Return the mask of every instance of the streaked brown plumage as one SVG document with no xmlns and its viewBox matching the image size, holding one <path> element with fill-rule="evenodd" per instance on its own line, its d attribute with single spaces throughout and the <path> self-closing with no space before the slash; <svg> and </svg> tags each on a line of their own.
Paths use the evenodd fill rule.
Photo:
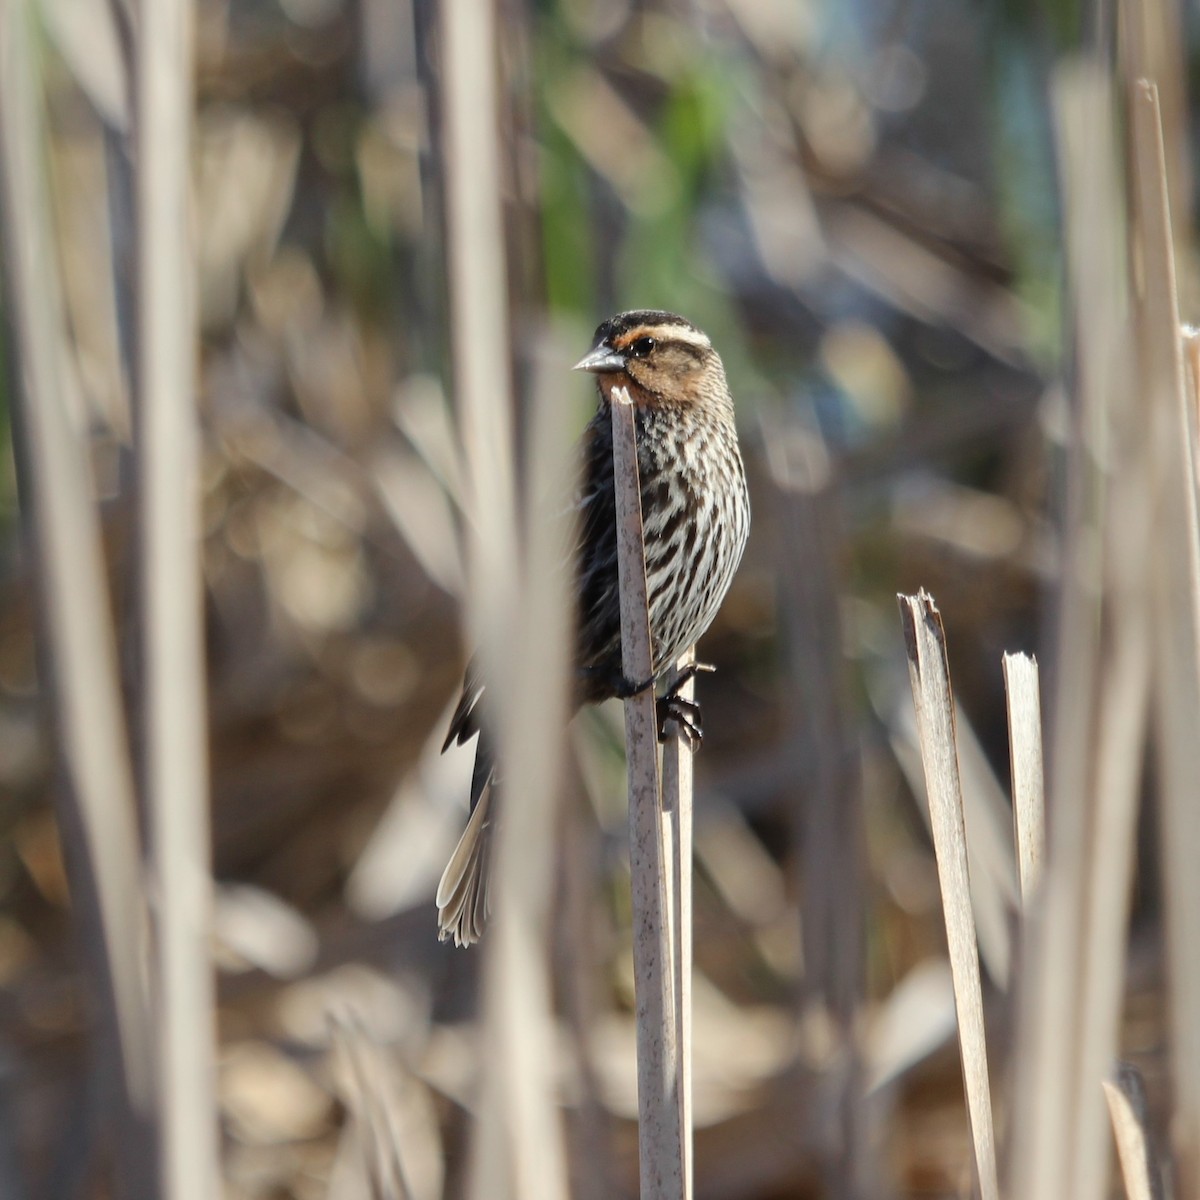
<svg viewBox="0 0 1200 1200">
<path fill-rule="evenodd" d="M 597 374 L 599 407 L 581 442 L 581 486 L 578 502 L 576 666 L 575 706 L 630 694 L 635 686 L 622 675 L 610 399 L 613 388 L 626 387 L 636 405 L 636 424 L 654 674 L 656 682 L 711 624 L 736 571 L 749 532 L 749 501 L 734 421 L 734 411 L 721 360 L 705 335 L 682 317 L 662 311 L 633 311 L 614 316 L 597 329 L 593 349 L 576 367 Z M 481 679 L 471 667 L 444 746 L 463 742 L 480 733 L 471 790 L 472 811 L 468 825 L 443 875 L 437 894 L 439 937 L 468 945 L 480 937 L 488 912 L 487 877 L 495 772 L 490 744 L 480 722 Z"/>
</svg>

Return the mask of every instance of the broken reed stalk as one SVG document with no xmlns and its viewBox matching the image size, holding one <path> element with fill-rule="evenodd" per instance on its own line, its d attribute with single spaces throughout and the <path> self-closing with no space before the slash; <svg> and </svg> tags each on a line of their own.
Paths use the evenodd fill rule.
<svg viewBox="0 0 1200 1200">
<path fill-rule="evenodd" d="M 686 738 L 677 734 L 664 744 L 662 754 L 662 814 L 664 843 L 666 847 L 667 891 L 671 906 L 670 928 L 678 1054 L 677 1063 L 677 1086 L 683 1149 L 684 1196 L 690 1198 L 694 1188 L 691 1067 L 692 979 L 693 751 Z M 694 679 L 689 679 L 679 691 L 680 699 L 694 701 Z M 695 661 L 694 648 L 689 648 L 676 663 L 677 672 Z"/>
<path fill-rule="evenodd" d="M 1129 1064 L 1119 1064 L 1112 1078 L 1103 1081 L 1103 1088 L 1109 1111 L 1128 1200 L 1165 1200 L 1164 1180 L 1154 1153 L 1146 1094 L 1141 1075 Z"/>
<path fill-rule="evenodd" d="M 220 1190 L 220 1171 L 216 1114 L 214 977 L 209 951 L 212 897 L 208 801 L 199 446 L 196 407 L 197 334 L 190 192 L 192 102 L 191 5 L 182 0 L 148 0 L 140 5 L 136 58 L 138 283 L 137 298 L 137 408 L 142 562 L 145 783 L 150 821 L 152 861 L 157 885 L 156 932 L 158 977 L 160 1170 L 164 1195 L 172 1200 L 208 1200 Z"/>
<path fill-rule="evenodd" d="M 516 1196 L 550 1200 L 567 1195 L 566 1167 L 553 1080 L 548 949 L 545 926 L 551 876 L 553 778 L 565 700 L 565 604 L 558 598 L 549 560 L 562 555 L 537 533 L 519 553 L 510 363 L 511 357 L 501 158 L 496 13 L 493 0 L 449 0 L 439 8 L 443 77 L 443 145 L 455 392 L 471 520 L 467 549 L 468 587 L 466 600 L 468 635 L 478 651 L 489 690 L 485 715 L 497 740 L 497 757 L 506 764 L 506 814 L 496 834 L 493 863 L 497 921 L 485 949 L 483 1023 L 487 1046 L 479 1117 L 471 1152 L 469 1196 Z M 533 471 L 543 473 L 562 461 L 562 449 L 532 446 Z M 529 571 L 530 593 L 521 595 L 515 564 Z M 539 438 L 548 426 L 542 404 L 531 425 Z"/>
<path fill-rule="evenodd" d="M 981 1200 L 1000 1200 L 983 1014 L 979 961 L 971 900 L 963 806 L 955 737 L 955 723 L 944 632 L 939 612 L 932 597 L 922 589 L 917 596 L 898 596 L 922 756 L 953 979 L 961 1057 Z"/>
<path fill-rule="evenodd" d="M 10 323 L 16 458 L 30 554 L 38 575 L 42 678 L 53 705 L 60 777 L 54 792 L 70 882 L 73 909 L 96 974 L 91 993 L 98 1010 L 97 1042 L 106 1043 L 99 1061 L 114 1053 L 119 1063 L 118 1131 L 112 1149 L 120 1194 L 142 1197 L 153 1193 L 152 1160 L 145 1144 L 145 1121 L 152 1109 L 154 1047 L 142 967 L 148 917 L 140 891 L 141 865 L 134 796 L 100 530 L 84 431 L 69 402 L 64 349 L 65 330 L 46 176 L 40 64 L 42 46 L 29 0 L 15 0 L 0 7 L 0 158 L 7 317 Z M 113 1103 L 112 1095 L 101 1089 L 102 1103 Z"/>
<path fill-rule="evenodd" d="M 676 1200 L 684 1196 L 684 1153 L 678 1085 L 680 1056 L 671 960 L 670 903 L 666 895 L 666 873 L 660 807 L 657 719 L 653 687 L 625 700 L 637 1048 L 640 1192 L 642 1200 Z M 635 426 L 635 408 L 625 389 L 613 389 L 612 407 L 623 674 L 636 682 L 651 678 L 652 659 L 645 572 L 645 560 Z"/>
<path fill-rule="evenodd" d="M 1023 906 L 1027 907 L 1039 884 L 1045 856 L 1045 825 L 1043 748 L 1038 664 L 1034 657 L 1023 653 L 1005 653 L 1003 663 L 1009 732 L 1014 831 Z"/>
</svg>

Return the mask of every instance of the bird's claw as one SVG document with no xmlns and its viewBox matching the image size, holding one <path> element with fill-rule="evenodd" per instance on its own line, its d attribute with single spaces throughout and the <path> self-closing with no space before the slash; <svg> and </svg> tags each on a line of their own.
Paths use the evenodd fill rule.
<svg viewBox="0 0 1200 1200">
<path fill-rule="evenodd" d="M 716 669 L 711 663 L 691 662 L 677 673 L 663 696 L 656 701 L 659 740 L 664 743 L 670 735 L 666 727 L 669 721 L 675 723 L 677 736 L 682 736 L 693 751 L 703 742 L 702 710 L 697 702 L 680 696 L 681 689 L 700 672 L 712 673 Z"/>
<path fill-rule="evenodd" d="M 674 722 L 677 734 L 685 739 L 693 750 L 703 741 L 702 713 L 699 704 L 680 695 L 683 686 L 701 672 L 708 673 L 717 669 L 711 663 L 693 662 L 688 664 L 676 674 L 663 696 L 656 699 L 656 712 L 659 740 L 664 743 L 671 735 L 667 729 L 668 722 Z M 614 693 L 617 698 L 626 700 L 643 693 L 654 686 L 656 680 L 652 678 L 639 683 L 622 676 L 616 682 Z"/>
<path fill-rule="evenodd" d="M 677 695 L 669 694 L 656 700 L 656 709 L 659 742 L 665 742 L 673 735 L 667 728 L 668 721 L 675 724 L 675 736 L 682 736 L 687 742 L 690 749 L 697 749 L 703 739 L 702 716 L 700 707 L 696 702 L 687 700 Z"/>
</svg>

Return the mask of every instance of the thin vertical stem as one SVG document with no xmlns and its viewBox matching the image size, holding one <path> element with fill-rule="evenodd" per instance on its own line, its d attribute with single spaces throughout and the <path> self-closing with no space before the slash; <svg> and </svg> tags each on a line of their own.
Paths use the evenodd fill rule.
<svg viewBox="0 0 1200 1200">
<path fill-rule="evenodd" d="M 663 751 L 662 776 L 662 805 L 671 902 L 671 934 L 676 1028 L 678 1044 L 677 1073 L 681 1134 L 683 1141 L 684 1196 L 690 1199 L 694 1190 L 694 1151 L 691 1077 L 692 973 L 693 750 L 685 737 L 677 735 L 666 742 Z M 694 700 L 694 679 L 689 679 L 679 690 L 680 698 L 686 701 Z M 696 660 L 693 647 L 677 661 L 676 670 L 681 670 Z"/>
<path fill-rule="evenodd" d="M 955 737 L 955 724 L 944 634 L 940 614 L 932 598 L 923 591 L 917 596 L 899 596 L 900 607 L 925 776 L 955 995 L 961 1058 L 981 1200 L 999 1200 L 998 1178 L 977 942 L 971 906 L 964 815 Z"/>
<path fill-rule="evenodd" d="M 468 546 L 468 627 L 488 681 L 484 717 L 506 771 L 492 866 L 497 918 L 485 951 L 484 1024 L 489 1047 L 471 1169 L 470 1195 L 554 1200 L 567 1194 L 566 1169 L 553 1085 L 547 923 L 559 742 L 565 703 L 567 611 L 560 572 L 561 549 L 535 514 L 520 538 L 514 459 L 508 305 L 509 287 L 502 204 L 505 189 L 501 170 L 497 24 L 494 0 L 447 0 L 440 6 L 448 244 L 456 397 L 471 524 Z M 548 389 L 538 388 L 529 457 L 529 493 L 537 496 L 563 452 L 562 407 L 546 404 Z"/>
<path fill-rule="evenodd" d="M 684 1174 L 680 1118 L 678 1048 L 671 953 L 670 916 L 661 821 L 656 706 L 652 687 L 625 701 L 637 1039 L 640 1171 L 642 1200 L 674 1200 L 683 1196 Z M 623 670 L 627 678 L 638 682 L 650 679 L 652 668 L 634 406 L 623 389 L 614 389 L 612 406 Z"/>
<path fill-rule="evenodd" d="M 126 1120 L 115 1149 L 119 1183 L 128 1194 L 147 1195 L 144 1122 L 153 1105 L 153 1047 L 142 965 L 148 916 L 139 890 L 140 864 L 132 774 L 129 761 L 99 523 L 92 499 L 90 463 L 83 432 L 69 409 L 63 349 L 64 323 L 57 262 L 50 228 L 40 74 L 40 45 L 29 0 L 11 0 L 0 6 L 0 159 L 7 314 L 13 334 L 9 347 L 16 371 L 14 421 L 19 433 L 17 465 L 41 595 L 42 660 L 53 701 L 62 784 L 55 791 L 75 910 L 98 973 L 95 989 L 101 1034 L 116 1051 Z"/>
<path fill-rule="evenodd" d="M 159 1063 L 163 1194 L 171 1200 L 211 1200 L 220 1186 L 215 1107 L 214 984 L 209 949 L 211 894 L 198 429 L 196 407 L 197 340 L 190 202 L 190 155 L 192 116 L 192 6 L 185 0 L 146 0 L 140 5 L 136 57 L 137 199 L 138 217 L 137 367 L 145 685 L 145 771 L 157 892 L 157 934 L 160 1036 Z"/>
<path fill-rule="evenodd" d="M 1200 710 L 1200 518 L 1197 511 L 1197 420 L 1186 385 L 1158 89 L 1144 80 L 1136 83 L 1131 100 L 1131 132 L 1139 203 L 1140 237 L 1145 273 L 1143 357 L 1148 366 L 1143 402 L 1154 413 L 1154 477 L 1163 489 L 1155 521 L 1160 541 L 1152 562 L 1157 695 L 1156 727 L 1162 784 L 1162 844 L 1176 1107 L 1172 1127 L 1179 1159 L 1183 1194 L 1195 1194 L 1200 1185 L 1200 879 L 1195 867 L 1200 851 L 1200 822 L 1195 803 L 1195 784 L 1200 775 L 1200 743 L 1196 730 L 1196 715 Z"/>
</svg>

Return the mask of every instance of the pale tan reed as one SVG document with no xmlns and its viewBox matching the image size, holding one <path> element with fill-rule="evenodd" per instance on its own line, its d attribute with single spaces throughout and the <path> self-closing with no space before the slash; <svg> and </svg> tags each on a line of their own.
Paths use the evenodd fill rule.
<svg viewBox="0 0 1200 1200">
<path fill-rule="evenodd" d="M 672 961 L 671 902 L 667 894 L 666 857 L 660 808 L 659 753 L 655 699 L 652 687 L 625 701 L 637 1045 L 640 1193 L 645 1200 L 673 1200 L 684 1195 L 685 1178 L 682 1109 L 678 1088 L 681 1071 Z M 614 389 L 612 403 L 623 672 L 630 680 L 649 680 L 652 666 L 634 406 L 625 389 Z"/>
<path fill-rule="evenodd" d="M 983 1200 L 1000 1200 L 977 942 L 970 892 L 962 793 L 956 750 L 954 710 L 941 616 L 932 597 L 922 590 L 917 596 L 898 596 L 915 708 L 947 936 L 958 1021 L 958 1034 L 979 1192 Z"/>
</svg>

